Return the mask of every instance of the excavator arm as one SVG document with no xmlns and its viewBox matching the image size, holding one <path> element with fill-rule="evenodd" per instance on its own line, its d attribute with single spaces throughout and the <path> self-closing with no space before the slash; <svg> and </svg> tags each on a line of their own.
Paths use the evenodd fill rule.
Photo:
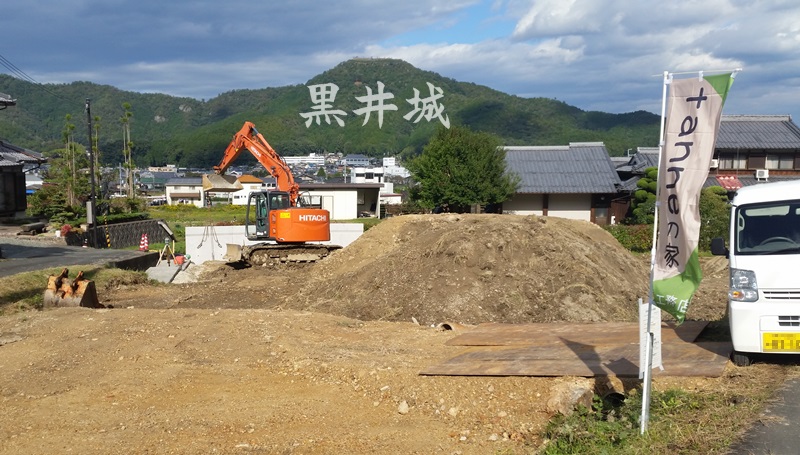
<svg viewBox="0 0 800 455">
<path fill-rule="evenodd" d="M 236 133 L 225 151 L 222 159 L 218 165 L 213 167 L 215 174 L 223 177 L 228 168 L 239 156 L 244 149 L 250 151 L 264 168 L 276 179 L 277 190 L 289 192 L 291 205 L 296 208 L 299 195 L 299 185 L 295 182 L 292 172 L 285 162 L 258 131 L 252 122 L 245 122 L 242 128 Z M 207 180 L 209 184 L 204 186 L 205 191 L 231 191 L 231 183 L 227 181 L 213 178 L 213 176 L 208 176 Z"/>
</svg>

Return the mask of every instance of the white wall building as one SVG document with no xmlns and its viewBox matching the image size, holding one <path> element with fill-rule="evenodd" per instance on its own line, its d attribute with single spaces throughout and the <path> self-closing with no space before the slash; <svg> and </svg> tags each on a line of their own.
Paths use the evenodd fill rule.
<svg viewBox="0 0 800 455">
<path fill-rule="evenodd" d="M 397 165 L 396 158 L 394 157 L 384 157 L 383 162 L 384 176 L 399 176 L 403 178 L 407 178 L 410 177 L 410 172 L 406 168 Z"/>
<path fill-rule="evenodd" d="M 230 193 L 230 201 L 232 205 L 247 205 L 249 194 L 254 191 L 271 190 L 276 188 L 275 179 L 270 177 L 263 179 L 250 175 L 243 175 L 237 179 L 241 184 L 243 188 L 235 192 Z"/>
<path fill-rule="evenodd" d="M 342 184 L 301 184 L 301 196 L 310 196 L 313 203 L 320 204 L 322 208 L 329 211 L 331 215 L 331 220 L 342 220 L 355 219 L 362 216 L 377 216 L 380 212 L 380 200 L 379 196 L 382 185 L 371 183 L 344 183 Z"/>
<path fill-rule="evenodd" d="M 307 156 L 282 156 L 287 165 L 295 165 L 303 163 L 309 164 L 313 164 L 319 166 L 324 166 L 326 161 L 325 156 L 314 153 L 311 153 Z"/>
<path fill-rule="evenodd" d="M 206 204 L 205 193 L 202 186 L 202 180 L 199 176 L 195 178 L 173 178 L 166 182 L 165 187 L 165 194 L 168 205 L 191 204 L 200 207 L 205 207 Z"/>
</svg>

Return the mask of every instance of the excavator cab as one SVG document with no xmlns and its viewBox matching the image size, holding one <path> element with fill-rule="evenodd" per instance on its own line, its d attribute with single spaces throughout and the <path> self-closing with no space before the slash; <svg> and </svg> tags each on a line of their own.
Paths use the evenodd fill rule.
<svg viewBox="0 0 800 455">
<path fill-rule="evenodd" d="M 290 193 L 282 191 L 257 191 L 249 194 L 245 220 L 245 230 L 247 239 L 253 241 L 274 241 L 278 243 L 298 243 L 322 241 L 330 241 L 330 213 L 326 210 L 316 208 L 292 206 Z"/>
<path fill-rule="evenodd" d="M 245 224 L 246 228 L 246 235 L 249 240 L 274 240 L 275 234 L 274 230 L 271 230 L 270 215 L 273 210 L 288 210 L 291 206 L 291 200 L 288 192 L 274 191 L 251 192 L 248 197 L 248 201 Z"/>
</svg>

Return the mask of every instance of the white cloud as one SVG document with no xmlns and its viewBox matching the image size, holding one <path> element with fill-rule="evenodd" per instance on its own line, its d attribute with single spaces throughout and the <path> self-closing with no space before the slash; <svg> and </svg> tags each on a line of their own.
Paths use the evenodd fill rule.
<svg viewBox="0 0 800 455">
<path fill-rule="evenodd" d="M 15 19 L 4 24 L 4 35 L 15 37 L 15 45 L 0 53 L 40 82 L 69 82 L 83 79 L 136 91 L 159 92 L 207 99 L 229 90 L 299 84 L 353 56 L 393 57 L 458 80 L 483 84 L 510 94 L 556 98 L 583 109 L 624 112 L 640 109 L 659 111 L 661 72 L 743 68 L 728 99 L 728 107 L 742 113 L 791 113 L 800 102 L 797 73 L 800 66 L 800 5 L 794 0 L 709 0 L 702 2 L 689 0 L 410 0 L 399 2 L 384 0 L 344 0 L 329 5 L 315 0 L 272 2 L 163 0 L 6 0 L 3 14 Z"/>
</svg>

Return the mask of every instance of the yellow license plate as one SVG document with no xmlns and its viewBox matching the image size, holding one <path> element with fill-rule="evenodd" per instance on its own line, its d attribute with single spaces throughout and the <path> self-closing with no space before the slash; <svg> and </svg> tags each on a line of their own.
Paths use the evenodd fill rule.
<svg viewBox="0 0 800 455">
<path fill-rule="evenodd" d="M 800 352 L 800 333 L 788 332 L 771 332 L 762 334 L 762 344 L 764 352 Z"/>
</svg>

